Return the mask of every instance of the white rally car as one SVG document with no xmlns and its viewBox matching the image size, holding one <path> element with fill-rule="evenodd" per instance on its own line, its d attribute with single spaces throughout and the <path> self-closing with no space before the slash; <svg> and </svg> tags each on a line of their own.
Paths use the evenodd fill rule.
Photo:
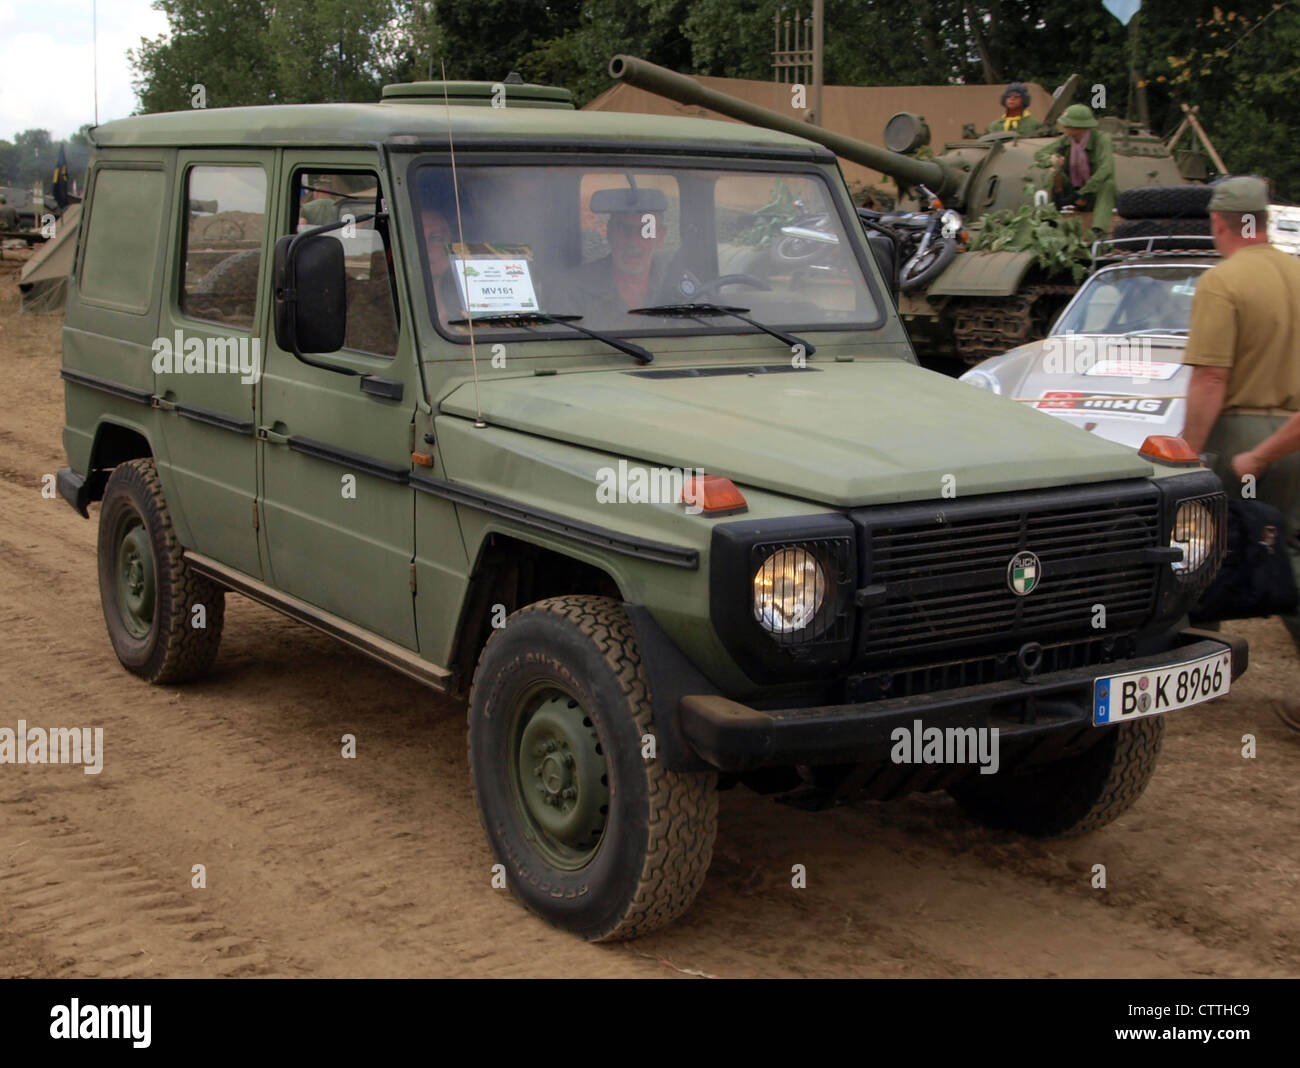
<svg viewBox="0 0 1300 1068">
<path fill-rule="evenodd" d="M 1062 312 L 1046 338 L 1026 344 L 984 361 L 959 377 L 960 381 L 1001 394 L 1111 440 L 1139 448 L 1148 435 L 1179 436 L 1184 422 L 1186 393 L 1191 370 L 1182 363 L 1195 287 L 1201 275 L 1221 260 L 1206 236 L 1114 239 L 1094 246 L 1095 269 Z M 1269 205 L 1269 239 L 1276 247 L 1300 256 L 1300 208 Z"/>
<path fill-rule="evenodd" d="M 1182 429 L 1190 369 L 1182 364 L 1195 288 L 1202 274 L 1220 260 L 1211 249 L 1156 251 L 1148 247 L 1129 253 L 1111 252 L 1116 260 L 1098 267 L 1063 310 L 1048 336 L 989 359 L 962 375 L 959 380 L 991 391 L 1070 422 L 1089 432 L 1138 448 L 1149 435 L 1178 435 Z"/>
</svg>

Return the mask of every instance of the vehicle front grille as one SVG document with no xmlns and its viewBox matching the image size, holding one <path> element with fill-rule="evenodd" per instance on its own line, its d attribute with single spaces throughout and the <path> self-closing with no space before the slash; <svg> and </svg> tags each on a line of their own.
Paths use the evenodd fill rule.
<svg viewBox="0 0 1300 1068">
<path fill-rule="evenodd" d="M 938 693 L 962 687 L 990 684 L 1020 677 L 1014 652 L 924 665 L 849 677 L 846 681 L 846 701 L 861 702 Z M 1034 676 L 1041 676 L 1076 668 L 1096 666 L 1117 657 L 1130 654 L 1132 647 L 1131 639 L 1094 639 L 1044 646 Z"/>
<path fill-rule="evenodd" d="M 1160 540 L 1159 492 L 1150 484 L 1120 483 L 1107 490 L 1016 494 L 854 514 L 863 529 L 865 591 L 856 662 L 923 662 L 951 652 L 981 653 L 1016 649 L 1025 642 L 1108 636 L 1133 632 L 1153 610 L 1159 566 L 1142 555 Z M 1041 562 L 1033 588 L 1023 597 L 1013 592 L 1008 579 L 1012 558 L 1027 549 Z"/>
</svg>

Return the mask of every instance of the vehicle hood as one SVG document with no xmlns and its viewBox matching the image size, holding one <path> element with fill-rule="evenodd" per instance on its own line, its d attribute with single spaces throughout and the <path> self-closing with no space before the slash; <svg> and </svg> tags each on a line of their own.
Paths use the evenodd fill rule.
<svg viewBox="0 0 1300 1068">
<path fill-rule="evenodd" d="M 841 507 L 932 498 L 978 494 L 1150 475 L 1152 468 L 1132 451 L 1011 401 L 893 358 L 815 365 L 807 369 L 726 367 L 579 372 L 479 381 L 482 416 L 489 423 L 659 465 L 698 469 L 779 493 Z M 475 417 L 474 385 L 466 382 L 441 402 L 442 413 Z"/>
<path fill-rule="evenodd" d="M 1025 345 L 1004 355 L 986 371 L 1000 381 L 1003 396 L 1017 398 L 1021 406 L 1054 415 L 1096 435 L 1137 449 L 1148 435 L 1179 435 L 1183 424 L 1190 369 L 1182 364 L 1186 340 L 1167 338 L 1152 339 L 1143 348 L 1140 338 L 1087 338 L 1088 346 L 1072 355 L 1068 346 L 1071 339 L 1051 337 Z M 1134 375 L 1131 370 L 1146 370 L 1148 374 Z"/>
</svg>

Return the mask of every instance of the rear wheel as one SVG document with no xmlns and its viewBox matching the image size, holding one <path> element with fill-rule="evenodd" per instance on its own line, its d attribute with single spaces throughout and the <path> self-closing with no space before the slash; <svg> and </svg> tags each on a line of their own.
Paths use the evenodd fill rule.
<svg viewBox="0 0 1300 1068">
<path fill-rule="evenodd" d="M 1042 837 L 1062 837 L 1083 834 L 1105 826 L 1125 812 L 1144 791 L 1154 771 L 1164 728 L 1163 716 L 1151 716 L 1109 728 L 1104 738 L 1080 755 L 1057 761 L 1022 775 L 974 776 L 948 790 L 968 817 L 987 826 Z"/>
<path fill-rule="evenodd" d="M 1278 717 L 1285 726 L 1295 732 L 1300 733 L 1300 704 L 1288 699 L 1282 699 L 1273 701 L 1273 707 Z"/>
<path fill-rule="evenodd" d="M 672 921 L 687 909 L 702 886 L 711 858 L 717 818 L 716 774 L 678 774 L 643 756 L 643 737 L 654 734 L 648 688 L 631 624 L 621 603 L 607 598 L 572 596 L 541 601 L 517 612 L 490 638 L 477 666 L 469 707 L 469 756 L 473 785 L 486 835 L 517 899 L 548 921 L 594 942 L 633 938 Z"/>
<path fill-rule="evenodd" d="M 119 465 L 108 480 L 101 509 L 98 536 L 98 568 L 101 600 L 110 639 L 122 666 L 153 683 L 178 683 L 198 677 L 208 670 L 218 651 L 224 618 L 224 590 L 190 570 L 173 529 L 153 459 L 137 459 Z"/>
</svg>

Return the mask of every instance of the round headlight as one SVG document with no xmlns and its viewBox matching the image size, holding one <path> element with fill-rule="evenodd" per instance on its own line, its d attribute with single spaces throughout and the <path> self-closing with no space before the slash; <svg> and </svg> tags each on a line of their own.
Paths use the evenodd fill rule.
<svg viewBox="0 0 1300 1068">
<path fill-rule="evenodd" d="M 1214 520 L 1210 510 L 1203 504 L 1197 501 L 1184 501 L 1179 506 L 1175 516 L 1170 545 L 1183 549 L 1183 559 L 1171 564 L 1173 571 L 1187 573 L 1199 569 L 1209 558 L 1214 547 L 1216 535 Z"/>
<path fill-rule="evenodd" d="M 812 554 L 803 549 L 789 548 L 779 550 L 768 557 L 756 572 L 753 580 L 755 617 L 765 629 L 775 634 L 790 634 L 811 625 L 822 605 L 825 594 L 825 578 L 821 566 Z"/>
<path fill-rule="evenodd" d="M 1001 385 L 997 378 L 987 372 L 976 369 L 968 371 L 959 377 L 959 381 L 966 384 L 1001 395 Z"/>
</svg>

